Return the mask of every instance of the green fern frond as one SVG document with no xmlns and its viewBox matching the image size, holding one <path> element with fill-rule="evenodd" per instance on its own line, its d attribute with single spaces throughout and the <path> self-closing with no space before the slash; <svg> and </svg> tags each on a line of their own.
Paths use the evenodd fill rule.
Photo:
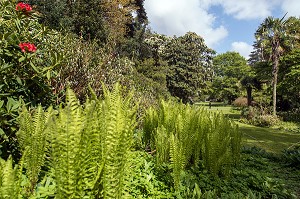
<svg viewBox="0 0 300 199">
<path fill-rule="evenodd" d="M 20 128 L 17 134 L 18 140 L 20 144 L 22 150 L 24 163 L 24 167 L 26 170 L 26 174 L 29 179 L 30 183 L 27 188 L 27 192 L 28 196 L 33 194 L 33 192 L 38 181 L 39 173 L 40 175 L 41 168 L 44 164 L 48 145 L 47 140 L 48 137 L 46 127 L 47 129 L 47 122 L 52 116 L 52 108 L 49 108 L 46 114 L 40 104 L 35 111 L 33 117 L 29 112 L 24 106 L 20 115 Z"/>
<path fill-rule="evenodd" d="M 54 122 L 51 129 L 52 133 L 52 141 L 51 146 L 52 150 L 51 152 L 52 166 L 55 172 L 55 178 L 57 186 L 57 198 L 81 198 L 80 194 L 82 193 L 81 186 L 78 186 L 77 182 L 80 177 L 78 162 L 78 153 L 80 149 L 79 145 L 82 131 L 83 127 L 83 121 L 82 110 L 78 101 L 73 91 L 68 89 L 66 93 L 66 106 L 64 109 L 60 106 L 59 114 L 58 118 Z"/>
<path fill-rule="evenodd" d="M 179 144 L 180 142 L 180 150 L 175 150 L 181 153 L 180 157 L 185 159 L 184 160 L 186 167 L 196 164 L 200 159 L 204 160 L 205 167 L 212 173 L 216 175 L 222 170 L 227 171 L 233 163 L 238 161 L 241 143 L 241 135 L 236 126 L 233 125 L 231 121 L 222 114 L 218 113 L 211 113 L 206 110 L 192 106 L 179 103 L 161 101 L 160 105 L 158 110 L 151 109 L 146 112 L 145 121 L 145 136 L 154 139 L 148 139 L 152 143 L 151 150 L 156 149 L 157 157 L 159 163 L 168 162 L 171 156 L 174 163 L 174 157 L 178 157 L 180 156 L 174 156 L 174 150 L 171 155 L 172 150 L 176 147 L 174 140 L 171 140 L 171 136 L 175 136 Z"/>
<path fill-rule="evenodd" d="M 173 169 L 174 186 L 176 191 L 179 189 L 180 179 L 181 172 L 182 172 L 185 167 L 186 161 L 184 160 L 186 160 L 183 147 L 177 137 L 172 134 L 171 133 L 170 142 L 170 155 L 171 165 Z"/>
<path fill-rule="evenodd" d="M 128 152 L 130 149 L 132 142 L 133 130 L 136 124 L 135 117 L 136 108 L 131 109 L 130 107 L 132 95 L 128 95 L 125 99 L 122 98 L 120 85 L 117 84 L 112 92 L 109 92 L 107 88 L 104 89 L 105 99 L 104 101 L 105 105 L 104 114 L 106 119 L 105 123 L 106 127 L 106 134 L 104 152 L 105 164 L 103 176 L 103 188 L 104 198 L 121 198 L 123 193 L 124 168 L 126 161 Z"/>
<path fill-rule="evenodd" d="M 167 130 L 164 126 L 160 126 L 156 128 L 155 142 L 156 150 L 156 157 L 159 164 L 160 162 L 160 164 L 169 162 L 170 156 L 170 138 L 168 135 Z"/>
<path fill-rule="evenodd" d="M 0 164 L 0 169 L 1 167 L 0 174 L 0 198 L 7 199 L 17 199 L 18 197 L 18 192 L 17 190 L 18 188 L 16 172 L 12 165 L 12 159 L 10 156 L 7 161 L 5 161 L 1 159 Z"/>
</svg>

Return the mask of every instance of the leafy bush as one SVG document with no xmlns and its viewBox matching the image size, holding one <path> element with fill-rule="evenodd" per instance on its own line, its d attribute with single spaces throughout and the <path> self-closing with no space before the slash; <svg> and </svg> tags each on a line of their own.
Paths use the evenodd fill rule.
<svg viewBox="0 0 300 199">
<path fill-rule="evenodd" d="M 259 115 L 261 116 L 254 117 L 250 120 L 250 124 L 252 124 L 256 126 L 267 127 L 268 127 L 272 126 L 276 124 L 280 121 L 278 117 L 273 115 Z"/>
<path fill-rule="evenodd" d="M 264 127 L 268 127 L 273 126 L 279 123 L 280 121 L 279 117 L 274 115 L 270 114 L 268 109 L 267 108 L 259 107 L 244 107 L 242 110 L 241 115 L 243 118 L 239 121 L 257 126 Z"/>
<path fill-rule="evenodd" d="M 300 120 L 300 109 L 295 109 L 290 111 L 284 112 L 278 112 L 278 114 L 283 120 L 284 121 L 295 122 L 299 122 Z"/>
<path fill-rule="evenodd" d="M 159 175 L 157 175 L 158 172 L 155 164 L 155 160 L 152 156 L 145 152 L 139 151 L 134 151 L 129 154 L 126 168 L 125 191 L 125 196 L 128 198 L 172 198 L 173 193 L 168 185 L 161 179 Z M 162 174 L 166 176 L 166 173 Z"/>
<path fill-rule="evenodd" d="M 58 37 L 58 33 L 50 30 L 38 23 L 38 16 L 30 5 L 22 3 L 16 4 L 16 1 L 2 0 L 0 2 L 0 93 L 0 141 L 3 148 L 4 148 L 2 156 L 6 159 L 12 153 L 14 159 L 19 157 L 15 136 L 18 126 L 16 120 L 18 108 L 21 106 L 21 99 L 26 103 L 34 106 L 40 103 L 44 105 L 49 105 L 53 103 L 55 99 L 50 82 L 52 77 L 55 76 L 55 70 L 63 58 L 53 41 Z"/>
</svg>

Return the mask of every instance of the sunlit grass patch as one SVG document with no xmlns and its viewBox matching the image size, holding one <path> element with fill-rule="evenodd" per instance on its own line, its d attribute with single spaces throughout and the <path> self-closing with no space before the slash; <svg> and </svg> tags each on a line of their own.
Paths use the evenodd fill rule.
<svg viewBox="0 0 300 199">
<path fill-rule="evenodd" d="M 240 118 L 240 111 L 236 109 L 232 106 L 222 103 L 218 102 L 212 102 L 210 107 L 208 102 L 203 102 L 199 103 L 196 103 L 196 105 L 201 106 L 213 112 L 221 112 L 234 120 L 239 126 L 240 131 L 243 133 L 243 137 L 242 141 L 243 145 L 248 146 L 255 146 L 264 149 L 268 152 L 277 154 L 281 153 L 285 149 L 287 149 L 292 147 L 298 143 L 300 143 L 300 133 L 297 133 L 300 127 L 300 125 L 295 123 L 289 122 L 281 122 L 277 125 L 269 128 L 265 127 L 258 127 L 251 125 L 238 122 Z"/>
</svg>

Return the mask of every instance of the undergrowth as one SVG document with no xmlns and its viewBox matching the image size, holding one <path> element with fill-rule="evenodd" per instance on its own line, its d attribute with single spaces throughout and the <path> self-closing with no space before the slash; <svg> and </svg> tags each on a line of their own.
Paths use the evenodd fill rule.
<svg viewBox="0 0 300 199">
<path fill-rule="evenodd" d="M 136 129 L 136 114 L 137 106 L 132 100 L 132 93 L 124 94 L 118 83 L 112 91 L 104 87 L 104 99 L 98 98 L 93 94 L 84 104 L 80 104 L 72 91 L 68 89 L 66 102 L 56 111 L 51 108 L 46 111 L 40 106 L 35 110 L 29 110 L 24 107 L 20 116 L 20 123 L 21 127 L 17 135 L 19 140 L 23 156 L 18 164 L 13 163 L 12 159 L 0 160 L 0 198 L 105 198 L 184 198 L 188 199 L 199 198 L 296 198 L 300 196 L 299 181 L 300 171 L 298 167 L 298 148 L 285 151 L 283 155 L 275 155 L 258 148 L 243 148 L 241 154 L 240 135 L 237 127 L 226 117 L 219 113 L 210 113 L 203 109 L 172 102 L 162 102 L 159 110 L 151 109 L 147 112 L 144 129 Z"/>
</svg>

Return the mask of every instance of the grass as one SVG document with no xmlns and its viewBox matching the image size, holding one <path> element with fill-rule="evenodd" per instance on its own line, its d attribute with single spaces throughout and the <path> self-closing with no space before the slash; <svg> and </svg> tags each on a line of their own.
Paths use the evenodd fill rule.
<svg viewBox="0 0 300 199">
<path fill-rule="evenodd" d="M 268 152 L 279 154 L 285 149 L 287 149 L 295 145 L 300 142 L 300 134 L 288 131 L 284 128 L 276 128 L 258 127 L 238 122 L 238 120 L 240 117 L 240 112 L 232 107 L 223 103 L 213 102 L 209 108 L 209 103 L 205 103 L 198 103 L 195 105 L 203 106 L 209 110 L 214 112 L 217 111 L 221 112 L 234 120 L 239 126 L 240 130 L 243 134 L 243 145 L 248 146 L 255 146 L 264 149 Z"/>
<path fill-rule="evenodd" d="M 285 149 L 287 149 L 291 147 L 297 143 L 300 142 L 300 134 L 290 133 L 280 129 L 269 128 L 257 127 L 237 122 L 243 135 L 243 144 L 246 146 L 254 146 L 265 149 L 267 152 L 271 152 L 277 154 L 281 152 Z"/>
<path fill-rule="evenodd" d="M 242 143 L 246 150 L 251 150 L 242 152 L 242 159 L 240 165 L 237 169 L 241 173 L 236 176 L 233 176 L 233 180 L 242 189 L 243 183 L 259 183 L 258 188 L 263 184 L 263 188 L 267 183 L 271 185 L 270 189 L 276 188 L 279 194 L 284 192 L 285 189 L 295 194 L 294 198 L 300 198 L 300 185 L 299 187 L 300 180 L 299 176 L 300 174 L 300 170 L 288 166 L 280 159 L 283 150 L 290 148 L 300 142 L 300 132 L 299 134 L 300 125 L 295 123 L 287 122 L 283 122 L 271 128 L 263 127 L 257 127 L 239 122 L 240 116 L 240 111 L 226 104 L 214 102 L 209 107 L 209 103 L 197 103 L 196 105 L 202 106 L 207 109 L 214 112 L 221 112 L 234 120 L 238 125 L 243 135 Z M 240 175 L 242 175 L 242 179 L 240 179 Z M 286 198 L 282 196 L 278 198 Z M 251 148 L 253 147 L 259 147 L 257 148 Z M 272 198 L 270 196 L 266 198 Z"/>
</svg>

